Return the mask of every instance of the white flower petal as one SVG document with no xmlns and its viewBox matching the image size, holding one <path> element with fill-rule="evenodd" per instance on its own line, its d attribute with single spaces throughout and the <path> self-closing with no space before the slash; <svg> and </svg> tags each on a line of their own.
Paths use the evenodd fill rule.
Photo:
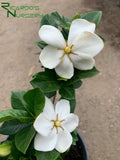
<svg viewBox="0 0 120 160">
<path fill-rule="evenodd" d="M 70 104 L 68 100 L 62 99 L 59 101 L 58 101 L 55 107 L 55 111 L 57 115 L 58 113 L 58 118 L 59 120 L 63 120 L 64 118 L 70 114 Z"/>
<path fill-rule="evenodd" d="M 70 133 L 66 130 L 64 128 L 64 131 L 62 131 L 59 133 L 58 134 L 58 138 L 57 143 L 55 147 L 55 149 L 61 153 L 66 152 L 64 151 L 68 151 L 66 150 L 71 146 L 72 142 L 72 137 Z"/>
<path fill-rule="evenodd" d="M 47 68 L 52 69 L 56 67 L 60 62 L 61 61 L 60 57 L 63 55 L 64 51 L 62 50 L 60 50 L 54 47 L 47 45 L 49 46 L 47 46 L 42 50 L 40 55 L 39 58 L 43 66 Z"/>
<path fill-rule="evenodd" d="M 95 60 L 90 56 L 86 54 L 80 53 L 78 53 L 79 55 L 70 54 L 70 57 L 72 60 L 74 67 L 80 70 L 89 70 L 93 68 L 95 64 Z"/>
<path fill-rule="evenodd" d="M 73 41 L 75 40 L 77 36 L 81 34 L 82 32 L 87 31 L 92 32 L 92 34 L 95 30 L 95 24 L 88 21 L 84 19 L 77 19 L 71 22 L 73 23 L 71 24 L 68 38 L 68 44 L 69 46 L 72 45 Z"/>
<path fill-rule="evenodd" d="M 36 131 L 40 134 L 44 136 L 49 136 L 47 135 L 51 132 L 51 128 L 53 127 L 53 122 L 51 122 L 45 117 L 44 113 L 41 113 L 36 119 L 33 125 Z"/>
<path fill-rule="evenodd" d="M 61 126 L 67 130 L 69 132 L 71 132 L 75 130 L 79 123 L 79 119 L 77 115 L 71 114 L 69 114 L 66 118 L 65 116 L 65 121 L 61 122 Z"/>
<path fill-rule="evenodd" d="M 40 28 L 39 33 L 40 39 L 48 44 L 58 48 L 64 48 L 66 45 L 64 38 L 61 32 L 60 33 L 60 29 L 59 31 L 56 27 L 49 25 L 44 25 Z"/>
<path fill-rule="evenodd" d="M 65 55 L 62 60 L 61 62 L 55 69 L 56 72 L 60 77 L 69 79 L 73 76 L 74 72 L 73 65 L 71 61 L 69 59 L 67 55 Z"/>
<path fill-rule="evenodd" d="M 41 136 L 41 135 L 37 133 L 34 141 L 34 146 L 35 150 L 40 151 L 51 151 L 55 148 L 57 140 L 57 134 L 50 134 L 50 135 L 46 137 L 47 136 Z"/>
<path fill-rule="evenodd" d="M 103 48 L 104 46 L 104 44 L 100 37 L 93 33 L 88 32 L 84 32 L 82 33 L 78 36 L 77 37 L 75 40 L 74 42 L 73 40 L 73 46 L 72 50 L 73 52 L 77 51 L 88 54 L 89 55 L 92 57 L 96 56 Z"/>
<path fill-rule="evenodd" d="M 55 118 L 55 114 L 54 107 L 51 101 L 51 100 L 46 97 L 45 98 L 45 106 L 43 112 L 44 114 L 48 120 L 54 120 Z"/>
</svg>

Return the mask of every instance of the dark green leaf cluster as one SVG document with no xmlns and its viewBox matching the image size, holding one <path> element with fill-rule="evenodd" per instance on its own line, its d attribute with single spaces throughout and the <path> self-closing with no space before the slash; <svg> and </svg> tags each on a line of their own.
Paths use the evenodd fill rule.
<svg viewBox="0 0 120 160">
<path fill-rule="evenodd" d="M 33 123 L 36 118 L 43 110 L 45 103 L 45 96 L 50 98 L 56 95 L 57 91 L 59 94 L 61 99 L 65 99 L 69 100 L 72 114 L 73 113 L 76 105 L 75 89 L 79 88 L 82 84 L 82 79 L 93 77 L 100 72 L 94 67 L 93 69 L 84 71 L 75 69 L 74 71 L 74 75 L 70 80 L 59 77 L 54 70 L 45 69 L 43 72 L 39 72 L 35 74 L 30 82 L 33 87 L 34 88 L 27 91 L 16 91 L 11 93 L 11 104 L 13 109 L 6 110 L 0 112 L 0 122 L 4 122 L 0 128 L 0 134 L 9 135 L 7 141 L 10 141 L 12 143 L 11 154 L 5 157 L 0 157 L 0 160 L 57 160 L 62 160 L 62 156 L 58 151 L 54 150 L 50 152 L 39 152 L 34 150 L 33 141 L 34 143 L 34 137 L 36 133 L 33 127 Z M 65 39 L 67 40 L 71 23 L 75 19 L 79 18 L 83 18 L 91 22 L 95 23 L 97 28 L 100 21 L 102 14 L 101 11 L 91 12 L 79 15 L 78 13 L 71 19 L 64 16 L 60 16 L 57 12 L 52 12 L 51 14 L 47 14 L 41 19 L 40 27 L 43 25 L 50 25 L 61 28 L 61 31 Z M 42 41 L 36 41 L 35 44 L 37 44 L 39 48 L 43 49 L 47 44 Z M 73 140 L 73 145 L 75 145 L 77 140 L 77 135 L 75 130 L 72 134 Z M 102 40 L 105 41 L 104 38 L 99 35 Z"/>
<path fill-rule="evenodd" d="M 32 141 L 36 133 L 33 127 L 33 124 L 35 119 L 43 110 L 45 103 L 45 97 L 42 91 L 38 88 L 33 88 L 35 89 L 31 89 L 26 92 L 24 91 L 16 91 L 11 93 L 11 104 L 13 109 L 9 110 L 5 110 L 0 112 L 0 122 L 4 122 L 0 128 L 0 134 L 9 135 L 9 139 L 8 140 L 12 141 L 12 148 L 11 153 L 12 159 L 17 160 L 19 159 L 19 157 L 28 158 L 29 154 L 27 153 L 30 149 L 30 146 L 33 146 Z M 35 152 L 33 148 L 32 149 Z"/>
</svg>

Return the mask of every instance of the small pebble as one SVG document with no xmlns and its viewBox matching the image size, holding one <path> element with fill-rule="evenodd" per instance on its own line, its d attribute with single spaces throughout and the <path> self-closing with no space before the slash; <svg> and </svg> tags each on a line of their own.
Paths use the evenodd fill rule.
<svg viewBox="0 0 120 160">
<path fill-rule="evenodd" d="M 82 130 L 83 133 L 86 133 L 86 130 Z"/>
<path fill-rule="evenodd" d="M 109 127 L 112 128 L 115 126 L 112 124 L 111 123 Z"/>
<path fill-rule="evenodd" d="M 15 32 L 18 30 L 15 28 L 12 30 Z"/>
</svg>

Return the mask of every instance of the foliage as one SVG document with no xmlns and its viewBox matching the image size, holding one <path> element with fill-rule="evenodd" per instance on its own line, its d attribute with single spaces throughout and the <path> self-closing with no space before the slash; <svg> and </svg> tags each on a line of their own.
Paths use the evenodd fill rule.
<svg viewBox="0 0 120 160">
<path fill-rule="evenodd" d="M 0 122 L 4 122 L 0 128 L 0 134 L 8 135 L 9 139 L 5 141 L 9 142 L 11 148 L 10 152 L 11 152 L 10 156 L 6 155 L 4 157 L 0 157 L 1 160 L 26 160 L 30 159 L 37 160 L 61 160 L 62 158 L 59 152 L 55 150 L 48 152 L 39 152 L 34 150 L 33 143 L 34 137 L 36 133 L 33 127 L 33 124 L 36 117 L 43 111 L 45 103 L 45 96 L 50 98 L 56 95 L 58 91 L 62 99 L 66 99 L 69 100 L 72 114 L 73 113 L 76 105 L 75 89 L 79 88 L 82 84 L 83 79 L 92 77 L 98 74 L 99 72 L 95 67 L 90 70 L 84 71 L 75 69 L 74 76 L 70 79 L 65 79 L 58 76 L 53 69 L 51 70 L 45 68 L 43 72 L 39 72 L 35 74 L 30 82 L 33 87 L 34 88 L 27 91 L 17 91 L 11 92 L 11 105 L 13 109 L 6 110 L 0 112 Z M 45 25 L 50 25 L 61 28 L 61 32 L 67 41 L 69 30 L 71 23 L 74 19 L 81 18 L 85 19 L 96 24 L 97 28 L 101 20 L 102 12 L 100 11 L 96 11 L 82 14 L 78 13 L 74 15 L 72 19 L 64 16 L 60 16 L 57 12 L 53 12 L 49 14 L 44 15 L 40 23 L 40 26 Z M 47 44 L 42 41 L 35 41 L 34 43 L 42 50 Z M 77 135 L 75 130 L 72 134 L 73 138 L 73 145 L 75 145 L 77 140 Z M 3 143 L 0 147 L 0 154 L 3 148 L 1 150 L 1 146 L 5 146 L 9 147 L 7 143 Z M 99 35 L 99 36 L 104 42 L 105 40 L 103 37 Z M 4 151 L 6 151 L 6 147 Z"/>
</svg>

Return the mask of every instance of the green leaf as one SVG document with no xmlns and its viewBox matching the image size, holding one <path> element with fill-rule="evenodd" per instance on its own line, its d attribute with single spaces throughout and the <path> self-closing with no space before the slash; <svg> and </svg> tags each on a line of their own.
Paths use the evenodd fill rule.
<svg viewBox="0 0 120 160">
<path fill-rule="evenodd" d="M 77 13 L 73 16 L 72 20 L 79 19 L 81 18 L 80 14 L 78 13 Z"/>
<path fill-rule="evenodd" d="M 77 82 L 82 79 L 89 78 L 90 78 L 98 74 L 99 72 L 94 66 L 93 69 L 84 71 L 83 70 L 79 70 L 75 69 L 74 75 L 67 83 L 67 85 L 70 85 L 76 82 Z"/>
<path fill-rule="evenodd" d="M 97 28 L 99 24 L 102 16 L 102 12 L 100 11 L 93 11 L 95 12 L 91 12 L 85 13 L 80 15 L 82 19 L 85 19 L 96 24 L 96 26 Z"/>
<path fill-rule="evenodd" d="M 70 113 L 74 113 L 74 112 L 76 105 L 76 100 L 75 99 L 73 100 L 69 100 L 70 104 Z"/>
<path fill-rule="evenodd" d="M 25 103 L 24 99 L 23 101 L 23 96 L 25 92 L 26 91 L 13 91 L 15 92 L 11 92 L 11 102 L 12 108 L 17 109 L 19 109 L 26 110 Z"/>
<path fill-rule="evenodd" d="M 60 156 L 55 160 L 62 160 L 64 159 Z"/>
<path fill-rule="evenodd" d="M 104 41 L 102 42 L 106 42 L 106 39 L 104 38 L 100 35 L 97 35 Z"/>
<path fill-rule="evenodd" d="M 55 160 L 59 157 L 60 153 L 55 150 L 48 152 L 40 152 L 36 151 L 36 156 L 37 160 Z"/>
<path fill-rule="evenodd" d="M 56 73 L 50 70 L 49 71 L 41 72 L 38 73 L 33 76 L 33 80 L 30 81 L 31 85 L 35 88 L 37 87 L 41 89 L 44 93 L 47 93 L 55 91 L 60 89 L 61 88 L 60 84 L 56 79 Z"/>
<path fill-rule="evenodd" d="M 28 126 L 30 127 L 27 127 L 16 134 L 15 139 L 15 144 L 18 150 L 23 153 L 25 154 L 33 138 L 35 134 L 35 130 L 34 130 L 33 126 Z"/>
<path fill-rule="evenodd" d="M 32 89 L 26 92 L 23 97 L 25 101 L 28 105 L 29 106 L 29 110 L 37 117 L 43 110 L 45 103 L 45 97 L 42 91 L 38 88 L 33 88 L 35 89 Z"/>
<path fill-rule="evenodd" d="M 68 81 L 68 79 L 60 77 L 58 77 L 57 80 L 62 81 L 66 81 L 64 82 Z"/>
<path fill-rule="evenodd" d="M 45 96 L 47 96 L 49 98 L 53 97 L 56 93 L 56 91 L 52 92 L 50 92 L 45 94 Z"/>
<path fill-rule="evenodd" d="M 37 44 L 38 47 L 42 49 L 46 46 L 48 45 L 43 41 L 36 41 L 33 43 Z"/>
<path fill-rule="evenodd" d="M 77 140 L 78 142 L 77 131 L 75 129 L 71 134 L 73 138 L 73 140 L 72 145 L 76 145 Z"/>
<path fill-rule="evenodd" d="M 13 109 L 8 109 L 10 110 L 5 110 L 0 112 L 0 122 L 6 121 L 14 119 L 18 119 L 20 121 L 24 123 L 28 123 L 34 120 L 33 119 L 33 118 L 29 116 L 31 115 L 27 114 L 29 113 L 23 110 L 21 110 L 15 109 L 17 110 Z"/>
<path fill-rule="evenodd" d="M 70 86 L 65 86 L 60 89 L 59 92 L 61 96 L 61 97 L 66 99 L 71 100 L 75 99 L 75 90 L 73 86 L 72 85 Z"/>
<path fill-rule="evenodd" d="M 68 39 L 69 30 L 67 30 L 63 28 L 61 32 L 62 32 L 63 36 L 65 39 L 65 40 L 69 40 Z"/>
<path fill-rule="evenodd" d="M 61 17 L 58 13 L 59 12 L 54 11 L 56 12 L 52 12 L 51 15 L 55 22 L 57 26 L 59 26 L 63 28 L 69 27 L 65 20 L 62 18 Z"/>
<path fill-rule="evenodd" d="M 80 80 L 76 82 L 73 84 L 73 85 L 75 89 L 79 88 L 82 84 L 82 81 Z"/>
<path fill-rule="evenodd" d="M 63 18 L 65 22 L 70 26 L 72 22 L 72 19 L 64 16 L 62 16 L 62 20 Z"/>
<path fill-rule="evenodd" d="M 15 120 L 11 120 L 4 122 L 0 128 L 0 134 L 7 135 L 11 135 L 15 134 L 24 128 L 30 125 L 31 124 L 26 124 L 19 121 L 19 120 L 13 119 Z"/>
<path fill-rule="evenodd" d="M 20 157 L 24 155 L 16 148 L 14 140 L 12 143 L 11 154 L 14 160 L 19 160 Z"/>
<path fill-rule="evenodd" d="M 52 16 L 48 14 L 46 14 L 42 19 L 40 24 L 40 28 L 42 25 L 51 25 L 57 27 L 57 26 Z"/>
</svg>

